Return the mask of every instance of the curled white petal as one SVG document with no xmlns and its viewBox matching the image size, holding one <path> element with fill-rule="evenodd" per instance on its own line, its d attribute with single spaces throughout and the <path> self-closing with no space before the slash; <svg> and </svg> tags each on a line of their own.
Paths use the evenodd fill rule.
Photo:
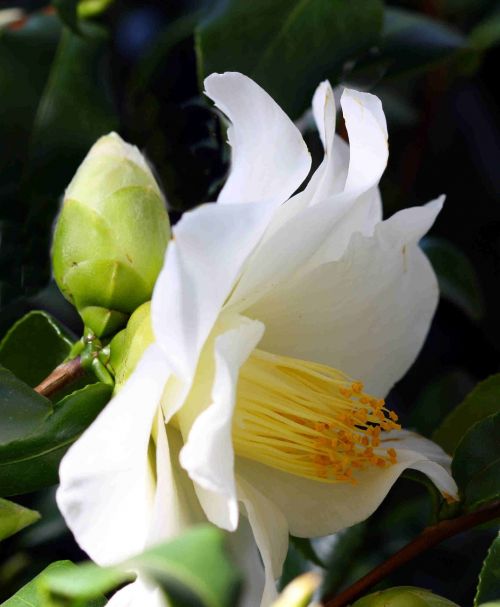
<svg viewBox="0 0 500 607">
<path fill-rule="evenodd" d="M 271 200 L 277 205 L 287 200 L 300 185 L 309 172 L 311 161 L 307 148 L 298 129 L 278 105 L 262 88 L 249 78 L 240 73 L 229 72 L 222 74 L 211 74 L 205 81 L 206 93 L 232 122 L 228 130 L 228 137 L 232 150 L 232 161 L 230 173 L 218 199 L 218 203 L 240 203 Z"/>
</svg>

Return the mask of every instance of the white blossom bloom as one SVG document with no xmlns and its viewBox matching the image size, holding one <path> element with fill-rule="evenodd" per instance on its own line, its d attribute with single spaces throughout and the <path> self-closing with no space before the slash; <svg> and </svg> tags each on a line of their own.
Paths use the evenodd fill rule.
<svg viewBox="0 0 500 607">
<path fill-rule="evenodd" d="M 324 159 L 303 190 L 296 193 L 310 171 L 310 157 L 299 131 L 279 107 L 256 83 L 236 72 L 208 77 L 205 91 L 232 123 L 227 134 L 232 148 L 232 168 L 216 204 L 206 204 L 184 215 L 175 228 L 151 302 L 154 339 L 129 380 L 63 459 L 58 503 L 80 546 L 99 564 L 113 563 L 175 534 L 201 519 L 243 536 L 251 531 L 265 568 L 265 585 L 252 581 L 249 605 L 270 604 L 286 553 L 289 534 L 306 537 L 330 534 L 367 518 L 379 505 L 403 470 L 410 467 L 426 474 L 444 494 L 456 495 L 456 486 L 449 472 L 449 457 L 431 441 L 399 429 L 396 416 L 382 400 L 414 361 L 425 339 L 439 297 L 435 274 L 417 242 L 430 228 L 442 206 L 442 199 L 400 212 L 383 222 L 378 184 L 388 159 L 386 120 L 378 97 L 346 89 L 340 99 L 350 145 L 335 134 L 335 106 L 331 86 L 324 81 L 314 94 L 313 113 L 325 151 Z M 162 604 L 154 590 L 140 581 L 121 590 L 109 605 L 137 607 Z M 240 549 L 242 560 L 256 572 L 261 567 L 257 551 L 246 541 Z"/>
</svg>

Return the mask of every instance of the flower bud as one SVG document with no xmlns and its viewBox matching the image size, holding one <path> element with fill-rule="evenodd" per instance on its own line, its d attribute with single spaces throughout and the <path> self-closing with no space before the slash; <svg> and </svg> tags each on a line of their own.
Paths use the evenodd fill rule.
<svg viewBox="0 0 500 607">
<path fill-rule="evenodd" d="M 420 588 L 407 586 L 409 587 L 397 587 L 371 594 L 362 598 L 354 603 L 352 607 L 458 607 L 456 604 L 427 590 Z"/>
<path fill-rule="evenodd" d="M 66 191 L 63 206 L 56 225 L 52 249 L 52 260 L 55 280 L 65 297 L 76 306 L 85 324 L 99 337 L 108 335 L 125 325 L 130 314 L 141 304 L 150 299 L 154 284 L 161 268 L 170 233 L 170 226 L 163 196 L 145 160 L 136 147 L 126 144 L 115 132 L 99 139 L 90 150 Z"/>
<path fill-rule="evenodd" d="M 307 607 L 310 603 L 312 597 L 314 593 L 318 588 L 321 582 L 320 576 L 312 571 L 299 576 L 286 586 L 278 598 L 271 607 Z"/>
<path fill-rule="evenodd" d="M 112 340 L 110 345 L 111 355 L 110 363 L 115 373 L 115 391 L 119 390 L 130 376 L 148 346 L 154 341 L 154 337 L 151 322 L 151 302 L 146 302 L 136 309 L 131 316 L 125 329 L 119 332 Z"/>
</svg>

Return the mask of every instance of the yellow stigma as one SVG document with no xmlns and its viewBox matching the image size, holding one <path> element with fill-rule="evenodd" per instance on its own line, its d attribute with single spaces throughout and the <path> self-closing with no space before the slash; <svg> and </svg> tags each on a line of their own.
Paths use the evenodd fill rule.
<svg viewBox="0 0 500 607">
<path fill-rule="evenodd" d="M 400 428 L 396 414 L 386 408 L 384 400 L 375 398 L 365 393 L 361 382 L 352 380 L 340 371 L 321 364 L 272 354 L 256 349 L 241 369 L 238 383 L 237 402 L 232 431 L 235 452 L 239 455 L 292 474 L 324 482 L 356 482 L 356 472 L 371 466 L 385 467 L 397 462 L 396 450 L 381 447 L 380 434 L 382 430 L 386 431 Z"/>
</svg>

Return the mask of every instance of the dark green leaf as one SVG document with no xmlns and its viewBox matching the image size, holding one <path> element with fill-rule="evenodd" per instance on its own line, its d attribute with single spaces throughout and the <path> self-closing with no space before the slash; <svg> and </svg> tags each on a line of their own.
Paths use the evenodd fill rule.
<svg viewBox="0 0 500 607">
<path fill-rule="evenodd" d="M 22 588 L 13 596 L 2 604 L 0 607 L 47 607 L 41 591 L 41 583 L 47 575 L 64 573 L 70 575 L 78 569 L 71 561 L 59 561 L 51 564 L 43 571 Z M 105 598 L 101 596 L 91 601 L 79 603 L 78 607 L 103 607 L 106 602 Z"/>
<path fill-rule="evenodd" d="M 358 524 L 344 530 L 332 537 L 331 547 L 328 556 L 324 557 L 327 570 L 323 583 L 322 590 L 322 596 L 330 596 L 337 593 L 344 583 L 348 573 L 356 559 L 357 554 L 361 548 L 366 535 L 366 524 Z"/>
<path fill-rule="evenodd" d="M 117 120 L 111 100 L 106 69 L 107 35 L 101 28 L 91 24 L 81 24 L 86 37 L 76 35 L 68 29 L 64 29 L 36 115 L 32 133 L 30 162 L 27 171 L 26 184 L 29 188 L 36 181 L 38 197 L 52 193 L 57 183 L 61 193 L 84 155 L 97 138 L 117 127 Z"/>
<path fill-rule="evenodd" d="M 45 84 L 60 33 L 60 24 L 55 16 L 49 16 L 38 13 L 29 18 L 22 28 L 14 30 L 4 29 L 0 30 L 0 88 L 2 95 L 0 118 L 0 139 L 3 143 L 0 149 L 0 173 L 2 180 L 0 191 L 0 202 L 6 193 L 7 184 L 19 184 L 21 176 L 21 170 L 27 153 L 30 134 L 37 106 Z M 6 204 L 5 211 L 10 214 L 20 211 L 16 207 L 8 208 Z"/>
<path fill-rule="evenodd" d="M 429 438 L 449 414 L 465 397 L 474 386 L 474 381 L 464 371 L 456 370 L 443 376 L 424 387 L 411 411 L 406 426 Z"/>
<path fill-rule="evenodd" d="M 484 603 L 492 601 L 500 600 L 500 534 L 493 542 L 489 550 L 480 573 L 478 586 L 474 602 L 474 607 L 478 607 Z"/>
<path fill-rule="evenodd" d="M 70 351 L 72 344 L 69 334 L 52 316 L 40 311 L 32 311 L 15 323 L 0 342 L 0 363 L 11 371 L 19 378 L 32 387 L 37 385 L 58 365 L 67 357 Z"/>
<path fill-rule="evenodd" d="M 437 275 L 442 296 L 456 305 L 474 320 L 480 320 L 484 313 L 483 297 L 476 272 L 468 258 L 456 247 L 451 243 L 442 238 L 427 238 L 422 242 L 422 246 L 432 264 Z"/>
<path fill-rule="evenodd" d="M 338 78 L 345 62 L 371 47 L 377 41 L 382 23 L 382 2 L 375 0 L 278 0 L 271 2 L 264 0 L 230 0 L 219 4 L 199 26 L 197 33 L 198 70 L 201 78 L 213 72 L 240 71 L 254 79 L 292 116 L 296 117 L 309 106 L 314 90 L 320 81 L 327 77 Z"/>
<path fill-rule="evenodd" d="M 0 446 L 0 495 L 6 496 L 30 492 L 57 482 L 59 462 L 69 447 L 93 421 L 108 401 L 111 395 L 112 387 L 98 383 L 88 385 L 66 397 L 55 405 L 54 412 L 46 420 L 27 436 Z"/>
<path fill-rule="evenodd" d="M 496 413 L 474 424 L 462 439 L 456 449 L 452 464 L 452 473 L 457 483 L 462 498 L 467 509 L 472 510 L 490 501 L 500 498 L 500 413 Z"/>
<path fill-rule="evenodd" d="M 324 567 L 324 564 L 318 556 L 309 538 L 303 538 L 291 536 L 290 540 L 301 554 L 306 559 L 311 562 L 320 567 Z"/>
<path fill-rule="evenodd" d="M 486 18 L 473 28 L 469 36 L 471 44 L 475 49 L 482 51 L 497 45 L 500 44 L 500 11 L 498 11 Z"/>
<path fill-rule="evenodd" d="M 467 396 L 460 405 L 449 414 L 433 435 L 433 439 L 449 453 L 453 453 L 462 438 L 472 425 L 486 417 L 500 411 L 500 374 L 496 374 L 479 383 Z"/>
<path fill-rule="evenodd" d="M 45 576 L 43 582 L 50 593 L 52 600 L 50 607 L 57 607 L 60 601 L 66 599 L 90 599 L 98 593 L 106 592 L 131 579 L 130 571 L 134 571 L 158 584 L 162 588 L 174 607 L 232 607 L 235 603 L 239 579 L 223 550 L 223 533 L 212 527 L 204 525 L 192 529 L 179 538 L 148 550 L 141 554 L 113 567 L 100 568 L 90 562 L 80 565 L 76 571 L 55 571 Z"/>
<path fill-rule="evenodd" d="M 467 47 L 467 40 L 461 33 L 445 23 L 431 18 L 420 13 L 401 8 L 390 7 L 385 10 L 383 34 L 378 61 L 384 61 L 387 67 L 387 75 L 394 76 L 421 69 L 452 56 L 458 51 Z"/>
<path fill-rule="evenodd" d="M 78 17 L 77 10 L 78 0 L 52 0 L 52 4 L 54 5 L 58 12 L 59 16 L 64 23 L 72 30 L 76 33 L 79 31 L 78 26 Z"/>
<path fill-rule="evenodd" d="M 49 400 L 33 391 L 29 386 L 17 378 L 8 370 L 0 366 L 0 450 L 5 444 L 19 439 L 32 432 L 44 422 L 52 412 L 52 406 Z"/>
<path fill-rule="evenodd" d="M 4 499 L 0 499 L 0 541 L 16 533 L 26 527 L 34 523 L 40 519 L 40 514 L 33 510 L 24 507 L 20 505 Z"/>
</svg>

